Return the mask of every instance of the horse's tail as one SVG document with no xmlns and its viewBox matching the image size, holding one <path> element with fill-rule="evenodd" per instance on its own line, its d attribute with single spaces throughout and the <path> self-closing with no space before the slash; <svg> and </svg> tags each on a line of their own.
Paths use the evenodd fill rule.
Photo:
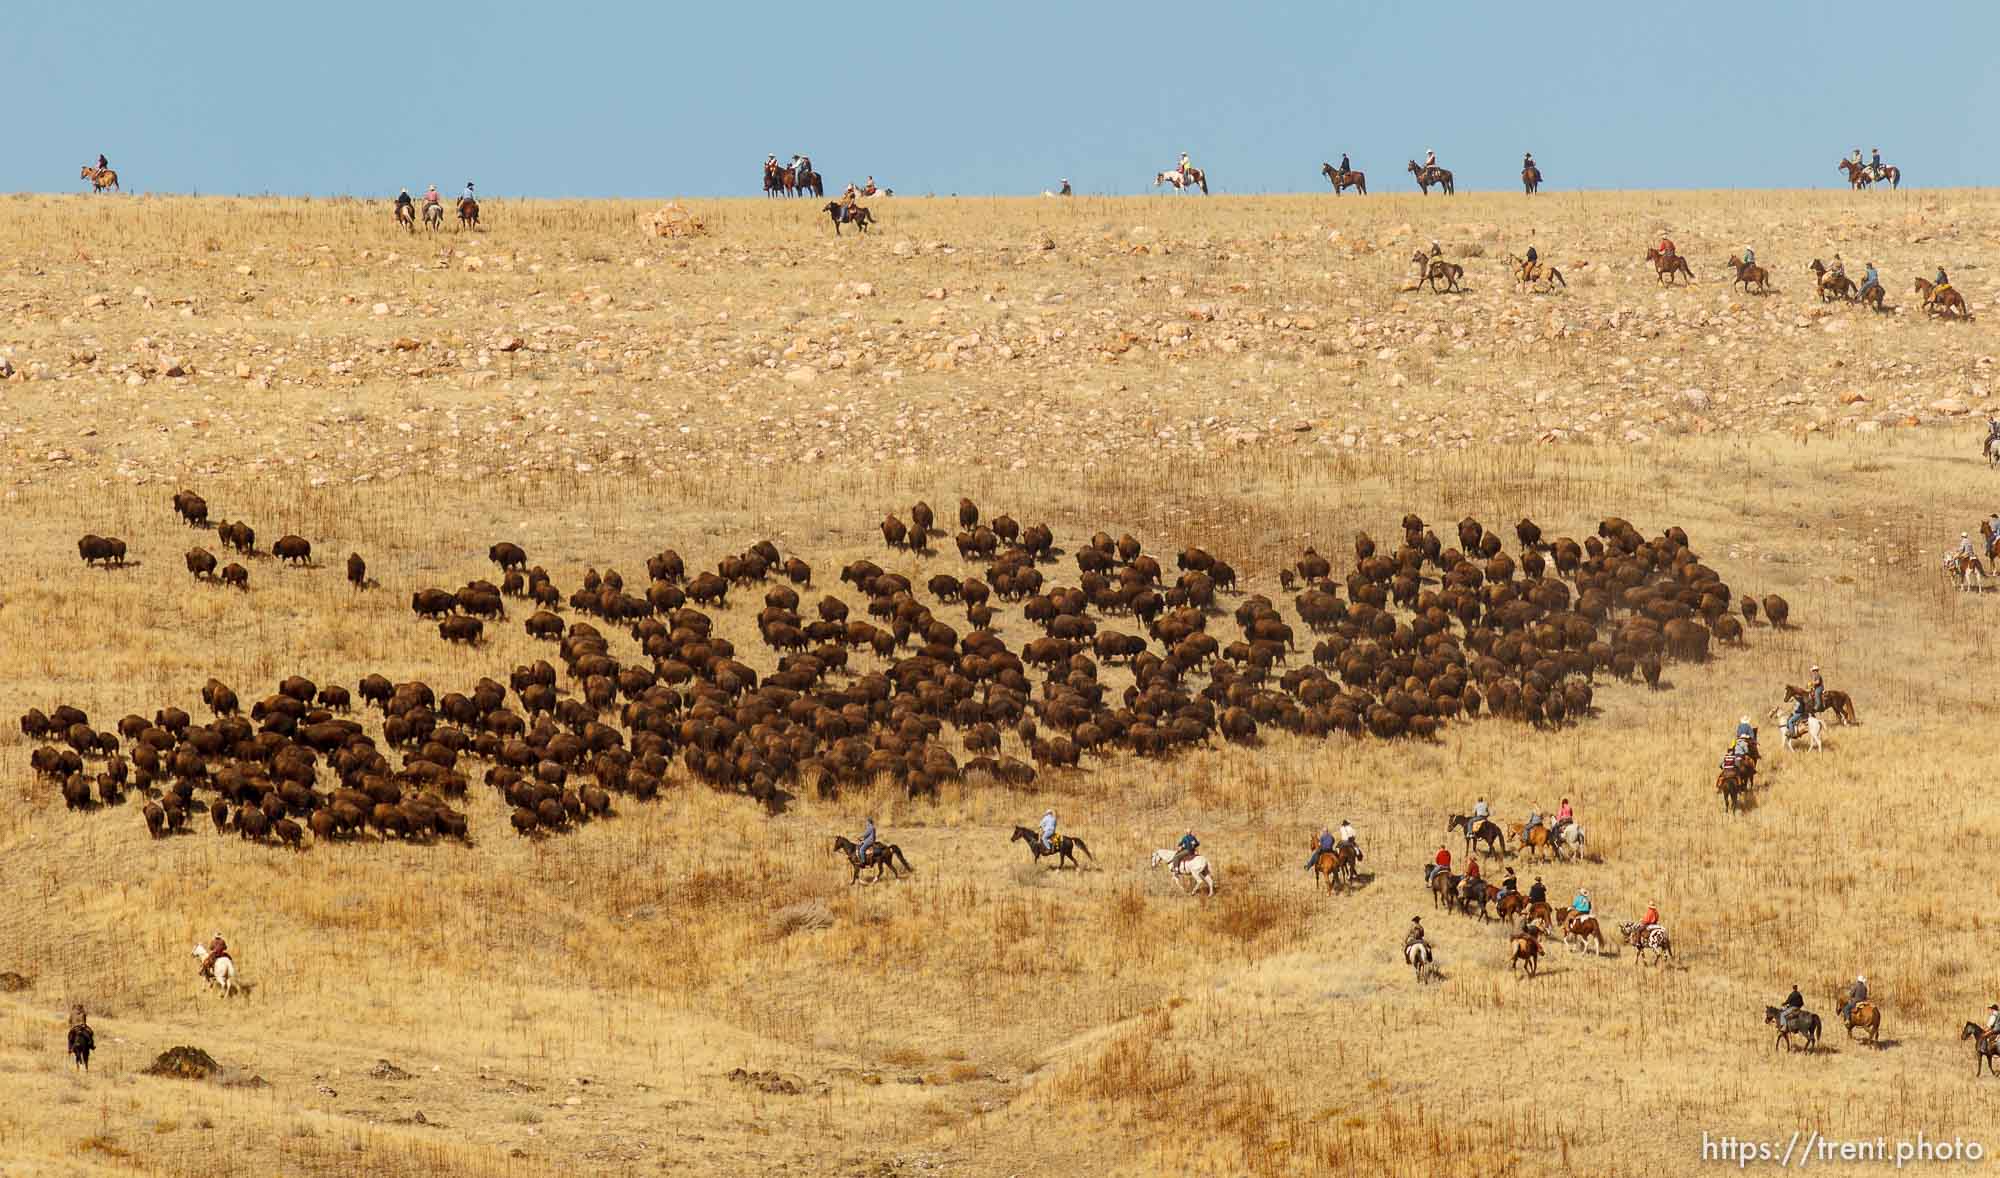
<svg viewBox="0 0 2000 1178">
<path fill-rule="evenodd" d="M 1083 840 L 1074 836 L 1070 836 L 1070 841 L 1072 845 L 1083 852 L 1094 861 L 1094 854 L 1090 850 Z"/>
</svg>

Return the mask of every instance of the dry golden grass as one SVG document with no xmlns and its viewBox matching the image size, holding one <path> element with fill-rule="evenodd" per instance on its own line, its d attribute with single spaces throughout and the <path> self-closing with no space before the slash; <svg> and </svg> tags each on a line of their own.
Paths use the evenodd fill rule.
<svg viewBox="0 0 2000 1178">
<path fill-rule="evenodd" d="M 490 790 L 472 792 L 473 847 L 337 843 L 295 856 L 207 831 L 151 842 L 132 806 L 74 815 L 28 773 L 26 740 L 0 731 L 0 854 L 15 902 L 0 911 L 0 964 L 35 981 L 0 1003 L 0 1155 L 45 1172 L 479 1174 L 718 1172 L 1257 1174 L 1690 1173 L 1702 1134 L 1975 1135 L 1989 1123 L 1955 1028 L 1995 998 L 1979 851 L 1998 813 L 1977 754 L 1995 712 L 1980 684 L 1996 654 L 1991 602 L 1942 589 L 1935 553 L 1991 501 L 1971 430 L 1659 431 L 1647 445 L 1402 446 L 1276 439 L 1152 448 L 1133 421 L 1267 395 L 1394 420 L 1385 374 L 1297 357 L 1239 379 L 1233 352 L 981 355 L 899 382 L 823 369 L 812 386 L 697 370 L 576 376 L 571 353 L 527 351 L 534 378 L 461 376 L 311 375 L 122 383 L 106 359 L 178 326 L 163 295 L 231 286 L 236 256 L 291 256 L 284 223 L 347 260 L 319 268 L 313 245 L 259 299 L 281 303 L 269 322 L 219 328 L 218 364 L 304 330 L 337 351 L 372 333 L 369 291 L 395 272 L 435 308 L 425 339 L 536 331 L 575 288 L 636 297 L 608 275 L 642 252 L 690 279 L 612 332 L 665 354 L 732 297 L 726 348 L 757 349 L 775 308 L 863 279 L 848 245 L 807 237 L 802 206 L 704 205 L 713 237 L 684 248 L 640 241 L 627 206 L 494 207 L 490 250 L 549 259 L 542 273 L 353 262 L 355 252 L 413 249 L 358 207 L 101 200 L 0 210 L 22 297 L 17 369 L 45 359 L 70 382 L 2 385 L 14 479 L 1 508 L 12 558 L 0 612 L 3 713 L 71 701 L 103 726 L 125 712 L 192 704 L 209 674 L 258 693 L 288 672 L 350 684 L 371 670 L 455 689 L 546 652 L 510 622 L 478 651 L 447 648 L 406 610 L 410 589 L 486 575 L 485 545 L 515 539 L 568 590 L 588 565 L 628 573 L 664 544 L 703 566 L 764 536 L 811 561 L 822 583 L 855 555 L 910 573 L 959 562 L 883 552 L 875 521 L 921 497 L 1048 521 L 1068 546 L 1097 528 L 1134 531 L 1155 551 L 1204 543 L 1276 598 L 1275 569 L 1306 543 L 1344 554 L 1355 527 L 1386 533 L 1405 510 L 1580 534 L 1614 512 L 1653 532 L 1677 522 L 1736 589 L 1787 595 L 1797 624 L 1701 666 L 1670 666 L 1671 689 L 1601 685 L 1597 719 L 1548 735 L 1493 721 L 1453 725 L 1436 745 L 1267 738 L 1154 764 L 1104 759 L 1021 792 L 951 787 L 934 803 L 863 790 L 774 818 L 689 784 L 560 839 L 516 840 Z M 1251 242 L 1341 216 L 1344 236 L 1379 235 L 1423 206 L 1378 202 L 891 202 L 867 257 L 890 267 L 894 240 L 978 242 L 963 256 L 921 251 L 897 286 L 1030 287 L 1013 270 L 1054 264 L 1103 288 L 1114 321 L 1145 300 L 1129 248 L 1029 250 L 1031 237 L 1127 242 L 1141 219 L 1175 241 Z M 1670 969 L 1556 953 L 1534 982 L 1510 979 L 1500 929 L 1432 912 L 1416 878 L 1450 810 L 1481 793 L 1507 818 L 1572 797 L 1598 859 L 1538 869 L 1558 894 L 1586 885 L 1613 920 L 1660 901 L 1682 960 Z M 1914 367 L 1909 383 L 1982 380 L 1980 333 L 1896 319 L 1844 339 L 1764 324 L 1730 345 L 1837 406 L 1844 349 Z M 1825 753 L 1771 756 L 1757 809 L 1728 818 L 1711 790 L 1713 760 L 1739 712 L 1762 712 L 1814 660 L 1858 700 L 1863 727 L 1830 729 Z M 1585 400 L 1609 342 L 1559 338 L 1428 358 L 1427 413 L 1479 418 L 1467 391 L 1528 383 Z M 168 496 L 182 483 L 205 493 L 213 515 L 311 537 L 320 568 L 254 562 L 247 596 L 190 585 Z M 1827 198 L 1574 197 L 1577 234 L 1706 218 L 1718 242 L 1844 218 Z M 1861 969 L 1876 986 L 1892 1047 L 1774 1058 L 1758 1017 L 1795 980 L 1826 1014 L 1833 984 Z M 912 880 L 852 889 L 825 841 L 872 812 L 918 868 Z M 1298 868 L 1309 833 L 1347 816 L 1361 829 L 1373 881 L 1328 898 Z M 1005 834 L 1053 803 L 1100 856 L 1090 872 L 1035 871 Z M 1221 879 L 1213 900 L 1176 896 L 1145 856 L 1195 826 Z M 765 416 L 818 401 L 867 441 L 807 462 Z M 225 929 L 252 991 L 228 1005 L 198 993 L 186 945 Z M 138 1070 L 172 1044 L 196 1043 L 256 1088 L 147 1079 Z M 71 316 L 80 252 L 156 301 Z M 1268 260 L 1243 246 L 1195 246 L 1194 284 L 1236 282 Z M 1439 946 L 1444 982 L 1417 987 L 1396 950 L 1417 912 Z M 88 1078 L 64 1070 L 63 1014 L 89 1005 L 102 1049 Z M 1860 206 L 1892 219 L 1944 199 L 1962 236 L 1986 232 L 1977 198 L 1910 196 Z M 84 573 L 73 552 L 82 531 L 126 537 L 136 567 Z M 589 414 L 642 437 L 649 462 L 594 462 Z M 1256 299 L 1337 300 L 1310 262 L 1282 271 Z M 1555 300 L 1570 310 L 1627 297 L 1623 272 Z M 1454 314 L 1368 287 L 1366 316 Z M 383 590 L 352 595 L 336 564 L 360 550 Z M 768 668 L 742 601 L 717 625 Z M 728 441 L 657 442 L 643 411 Z M 1461 197 L 1454 216 L 1522 217 L 1518 201 Z M 1673 339 L 1629 344 L 1695 365 L 1726 366 Z M 730 1079 L 734 1068 L 797 1078 L 797 1096 Z M 454 412 L 497 428 L 454 443 L 436 427 Z M 829 927 L 784 927 L 778 912 L 822 904 Z M 498 447 L 532 448 L 550 412 L 545 457 L 509 466 Z M 434 414 L 410 442 L 389 437 L 414 403 Z M 1018 400 L 1061 426 L 976 409 Z M 1393 279 L 1388 247 L 1346 266 Z M 1511 409 L 1519 442 L 1536 433 L 1527 393 Z M 1490 290 L 1455 313 L 1503 315 Z M 411 1078 L 371 1078 L 383 1058 Z"/>
</svg>

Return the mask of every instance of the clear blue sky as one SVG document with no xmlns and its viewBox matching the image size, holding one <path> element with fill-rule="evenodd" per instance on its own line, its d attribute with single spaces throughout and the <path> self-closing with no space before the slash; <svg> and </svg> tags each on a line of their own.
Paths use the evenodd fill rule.
<svg viewBox="0 0 2000 1178">
<path fill-rule="evenodd" d="M 1465 188 L 1513 187 L 1522 149 L 1534 149 L 1553 188 L 1801 187 L 1837 184 L 1834 161 L 1851 147 L 1879 146 L 1916 187 L 1989 184 L 1999 163 L 2000 5 L 1988 0 L 1515 4 L 1422 0 L 1280 4 L 1219 0 L 1098 3 L 853 0 L 847 3 L 451 2 L 20 0 L 7 6 L 9 137 L 0 155 L 0 191 L 77 191 L 76 167 L 101 150 L 138 191 L 376 195 L 476 179 L 482 194 L 556 196 L 754 195 L 764 154 L 807 151 L 831 186 L 871 174 L 906 193 L 1033 193 L 1067 175 L 1082 192 L 1136 192 L 1185 148 L 1221 192 L 1298 191 L 1323 186 L 1316 168 L 1347 149 L 1378 189 L 1408 189 L 1403 163 L 1432 146 Z"/>
</svg>

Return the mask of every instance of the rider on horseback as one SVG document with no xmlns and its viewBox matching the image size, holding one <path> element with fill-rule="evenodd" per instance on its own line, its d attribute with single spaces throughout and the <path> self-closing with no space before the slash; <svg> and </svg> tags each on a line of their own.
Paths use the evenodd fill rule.
<svg viewBox="0 0 2000 1178">
<path fill-rule="evenodd" d="M 1410 928 L 1406 934 L 1403 946 L 1406 952 L 1412 945 L 1423 944 L 1428 947 L 1427 935 L 1421 923 L 1421 917 L 1413 916 Z"/>
<path fill-rule="evenodd" d="M 1343 152 L 1341 156 L 1338 172 L 1343 175 L 1351 172 L 1350 159 L 1348 152 Z"/>
<path fill-rule="evenodd" d="M 1788 1010 L 1794 1010 L 1803 1009 L 1804 1001 L 1796 982 L 1787 997 L 1781 1005 L 1781 1009 Z"/>
<path fill-rule="evenodd" d="M 1518 892 L 1518 885 L 1514 869 L 1508 865 L 1497 895 L 1496 899 L 1503 899 L 1509 895 Z"/>
<path fill-rule="evenodd" d="M 468 180 L 461 196 L 461 204 L 468 202 L 477 203 L 474 190 L 474 185 L 472 181 Z"/>
<path fill-rule="evenodd" d="M 406 186 L 400 190 L 398 197 L 395 200 L 395 208 L 399 213 L 404 209 L 409 208 L 413 209 L 413 202 Z"/>
<path fill-rule="evenodd" d="M 1847 998 L 1840 1009 L 1841 1017 L 1846 1018 L 1856 1006 L 1868 1000 L 1869 992 L 1866 976 L 1858 974 L 1856 980 L 1850 985 Z"/>
<path fill-rule="evenodd" d="M 1641 917 L 1634 932 L 1634 944 L 1643 944 L 1646 935 L 1661 923 L 1656 903 L 1649 905 L 1645 912 Z"/>
<path fill-rule="evenodd" d="M 207 948 L 207 952 L 200 969 L 200 977 L 211 978 L 214 965 L 219 958 L 231 957 L 228 947 L 220 932 L 215 932 Z"/>
<path fill-rule="evenodd" d="M 1664 261 L 1671 265 L 1677 256 L 1677 247 L 1670 237 L 1663 231 L 1657 250 Z"/>
<path fill-rule="evenodd" d="M 1351 849 L 1354 853 L 1355 862 L 1360 862 L 1364 857 L 1358 848 L 1358 834 L 1350 821 L 1344 818 L 1338 833 L 1340 845 Z"/>
<path fill-rule="evenodd" d="M 852 857 L 856 867 L 865 866 L 869 852 L 877 843 L 876 825 L 873 816 L 867 816 L 865 827 L 853 850 Z"/>
<path fill-rule="evenodd" d="M 1188 153 L 1184 151 L 1180 153 L 1177 169 L 1182 187 L 1187 184 L 1192 167 Z"/>
<path fill-rule="evenodd" d="M 1073 194 L 1070 182 L 1066 177 L 1061 180 L 1058 196 L 1071 196 Z"/>
<path fill-rule="evenodd" d="M 1466 882 L 1478 881 L 1481 876 L 1480 868 L 1476 857 L 1469 856 L 1463 878 Z"/>
<path fill-rule="evenodd" d="M 1305 866 L 1307 870 L 1312 869 L 1319 856 L 1324 853 L 1331 853 L 1335 846 L 1334 836 L 1329 828 L 1323 828 L 1317 837 L 1313 850 Z"/>
<path fill-rule="evenodd" d="M 428 206 L 433 206 L 441 204 L 441 197 L 435 184 L 433 183 L 428 188 L 424 197 L 424 203 Z"/>
<path fill-rule="evenodd" d="M 106 157 L 103 153 L 99 153 L 97 160 L 97 168 L 99 172 L 109 171 L 108 164 Z"/>
<path fill-rule="evenodd" d="M 1942 297 L 1946 292 L 1951 290 L 1951 282 L 1944 268 L 1940 266 L 1937 271 L 1930 297 L 1930 301 L 1935 302 L 1941 301 Z"/>
<path fill-rule="evenodd" d="M 1473 808 L 1471 818 L 1467 825 L 1468 837 L 1490 818 L 1490 808 L 1483 796 L 1477 799 Z"/>
<path fill-rule="evenodd" d="M 1531 806 L 1529 814 L 1523 828 L 1522 840 L 1527 841 L 1532 831 L 1543 825 L 1543 819 L 1538 810 Z"/>
<path fill-rule="evenodd" d="M 1865 265 L 1864 277 L 1856 297 L 1865 300 L 1868 291 L 1871 287 L 1880 288 L 1879 276 L 1875 264 L 1869 260 Z"/>
<path fill-rule="evenodd" d="M 1588 916 L 1593 912 L 1589 893 L 1587 889 L 1580 889 L 1573 900 L 1571 907 L 1574 914 L 1578 916 Z"/>
<path fill-rule="evenodd" d="M 1884 174 L 1884 166 L 1882 162 L 1879 147 L 1873 147 L 1871 151 L 1870 169 L 1878 179 Z"/>
<path fill-rule="evenodd" d="M 1522 166 L 1524 171 L 1538 171 L 1538 168 L 1534 160 L 1531 152 L 1524 152 L 1524 157 Z"/>
<path fill-rule="evenodd" d="M 1424 169 L 1429 170 L 1435 169 L 1437 166 L 1436 156 L 1434 150 L 1427 148 L 1423 165 Z"/>
<path fill-rule="evenodd" d="M 1547 890 L 1540 876 L 1536 876 L 1528 892 L 1528 899 L 1531 904 L 1545 904 L 1547 897 Z"/>
<path fill-rule="evenodd" d="M 1170 870 L 1175 870 L 1188 859 L 1194 856 L 1200 845 L 1192 830 L 1187 830 L 1180 840 L 1175 853 L 1169 864 Z"/>
<path fill-rule="evenodd" d="M 1810 681 L 1809 686 L 1810 698 L 1809 711 L 1816 712 L 1824 709 L 1825 703 L 1824 699 L 1825 691 L 1824 683 L 1819 666 L 1815 664 L 1810 669 Z"/>
<path fill-rule="evenodd" d="M 1564 796 L 1560 803 L 1552 833 L 1559 841 L 1566 826 L 1574 822 L 1573 811 L 1569 799 Z"/>
<path fill-rule="evenodd" d="M 1988 1010 L 1985 1034 L 1989 1038 L 1996 1035 L 2000 1035 L 2000 1004 L 1990 1004 Z"/>
<path fill-rule="evenodd" d="M 1040 825 L 1041 838 L 1044 853 L 1055 853 L 1054 839 L 1056 834 L 1057 818 L 1055 810 L 1051 806 L 1042 817 Z"/>
<path fill-rule="evenodd" d="M 1425 882 L 1428 886 L 1439 873 L 1449 874 L 1451 865 L 1451 856 L 1447 847 L 1441 844 L 1434 858 L 1433 862 L 1426 870 Z"/>
<path fill-rule="evenodd" d="M 1808 696 L 1803 695 L 1793 700 L 1793 708 L 1783 721 L 1784 734 L 1788 740 L 1795 737 L 1799 729 L 1805 725 L 1808 712 Z"/>
</svg>

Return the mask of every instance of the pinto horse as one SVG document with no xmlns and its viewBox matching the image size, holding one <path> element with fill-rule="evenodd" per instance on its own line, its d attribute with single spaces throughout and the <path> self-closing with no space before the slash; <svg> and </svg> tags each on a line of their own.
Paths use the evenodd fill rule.
<svg viewBox="0 0 2000 1178">
<path fill-rule="evenodd" d="M 1360 195 L 1367 195 L 1365 174 L 1357 170 L 1341 171 L 1329 163 L 1323 163 L 1321 170 L 1331 184 L 1336 195 L 1340 194 L 1345 188 L 1354 187 Z"/>
<path fill-rule="evenodd" d="M 1031 852 L 1033 862 L 1038 863 L 1041 857 L 1054 856 L 1058 858 L 1056 869 L 1060 870 L 1066 860 L 1072 868 L 1080 868 L 1080 864 L 1075 857 L 1075 851 L 1080 850 L 1094 861 L 1094 854 L 1081 839 L 1074 836 L 1059 834 L 1054 837 L 1053 846 L 1045 846 L 1038 832 L 1029 828 L 1016 825 L 1009 841 L 1025 841 Z"/>
<path fill-rule="evenodd" d="M 1407 169 L 1415 178 L 1423 194 L 1427 196 L 1431 186 L 1436 185 L 1440 187 L 1444 195 L 1455 195 L 1453 172 L 1434 165 L 1421 167 L 1412 159 L 1407 164 Z"/>
<path fill-rule="evenodd" d="M 1635 964 L 1645 964 L 1648 951 L 1655 953 L 1655 964 L 1673 956 L 1670 936 L 1662 925 L 1643 926 L 1636 922 L 1620 922 L 1621 936 L 1636 949 Z"/>
<path fill-rule="evenodd" d="M 81 167 L 80 178 L 91 182 L 94 194 L 110 189 L 120 191 L 117 171 L 107 168 L 97 168 L 87 164 Z"/>
<path fill-rule="evenodd" d="M 1784 703 L 1789 703 L 1794 700 L 1804 699 L 1808 701 L 1808 715 L 1821 710 L 1835 715 L 1845 724 L 1858 726 L 1858 719 L 1849 695 L 1842 691 L 1828 690 L 1823 693 L 1823 703 L 1821 709 L 1810 708 L 1810 693 L 1807 689 L 1787 684 L 1785 688 Z"/>
<path fill-rule="evenodd" d="M 878 842 L 871 845 L 866 856 L 857 861 L 854 854 L 856 845 L 844 836 L 835 836 L 831 850 L 844 856 L 854 868 L 850 884 L 858 882 L 860 872 L 868 867 L 874 867 L 876 872 L 872 882 L 880 882 L 885 867 L 898 879 L 905 869 L 914 875 L 913 869 L 897 845 Z"/>
<path fill-rule="evenodd" d="M 1606 945 L 1599 923 L 1594 915 L 1577 912 L 1573 908 L 1564 910 L 1561 927 L 1565 944 L 1579 951 L 1587 945 L 1594 943 L 1597 954 L 1602 955 Z"/>
<path fill-rule="evenodd" d="M 1685 257 L 1677 253 L 1670 257 L 1662 253 L 1655 247 L 1648 247 L 1646 251 L 1644 261 L 1653 264 L 1656 270 L 1656 277 L 1660 283 L 1671 286 L 1674 275 L 1684 276 L 1690 285 L 1694 279 Z"/>
<path fill-rule="evenodd" d="M 1163 184 L 1170 184 L 1179 192 L 1185 193 L 1192 187 L 1198 187 L 1204 196 L 1209 192 L 1204 172 L 1200 168 L 1188 167 L 1184 174 L 1178 169 L 1157 173 L 1153 187 L 1157 188 Z"/>
<path fill-rule="evenodd" d="M 1405 946 L 1404 955 L 1407 963 L 1413 968 L 1417 980 L 1421 983 L 1427 980 L 1435 980 L 1439 975 L 1434 956 L 1427 942 L 1417 941 Z"/>
</svg>

